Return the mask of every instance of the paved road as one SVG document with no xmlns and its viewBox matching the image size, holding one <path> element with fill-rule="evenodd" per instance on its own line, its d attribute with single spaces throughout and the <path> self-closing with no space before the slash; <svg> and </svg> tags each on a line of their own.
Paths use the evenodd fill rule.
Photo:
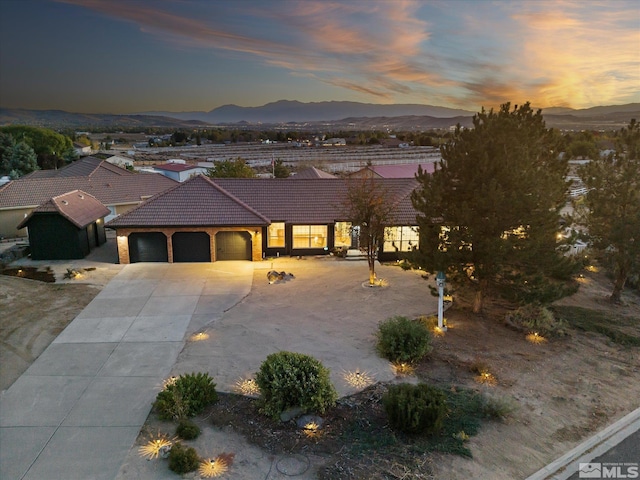
<svg viewBox="0 0 640 480">
<path fill-rule="evenodd" d="M 640 478 L 640 469 L 636 468 L 637 475 L 632 476 L 633 471 L 621 464 L 635 464 L 636 467 L 640 467 L 640 429 L 620 443 L 603 454 L 589 461 L 589 463 L 599 463 L 603 466 L 610 468 L 614 466 L 605 464 L 619 464 L 621 468 L 619 476 L 617 470 L 614 476 L 608 478 Z M 580 477 L 578 471 L 568 479 L 571 480 L 578 480 L 584 477 Z M 603 477 L 594 477 L 597 478 L 605 478 Z"/>
</svg>

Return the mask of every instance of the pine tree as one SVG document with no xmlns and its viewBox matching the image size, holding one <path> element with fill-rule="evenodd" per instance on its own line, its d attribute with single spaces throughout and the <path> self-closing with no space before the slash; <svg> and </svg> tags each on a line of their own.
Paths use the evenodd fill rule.
<svg viewBox="0 0 640 480">
<path fill-rule="evenodd" d="M 580 169 L 580 175 L 589 192 L 586 196 L 587 211 L 586 222 L 593 247 L 605 254 L 611 261 L 614 267 L 614 286 L 610 298 L 612 302 L 619 302 L 628 277 L 640 271 L 640 125 L 633 118 L 628 126 L 619 132 L 615 153 L 606 157 L 597 157 Z"/>
<path fill-rule="evenodd" d="M 495 287 L 508 288 L 515 297 L 522 300 L 549 300 L 550 291 L 544 280 L 549 277 L 569 272 L 560 268 L 568 265 L 557 244 L 561 208 L 566 204 L 568 162 L 558 156 L 559 135 L 546 127 L 540 111 L 534 112 L 528 103 L 512 110 L 507 102 L 496 112 L 483 110 L 474 116 L 472 129 L 457 128 L 454 137 L 441 149 L 442 159 L 432 176 L 421 171 L 418 176 L 420 185 L 411 198 L 420 214 L 418 218 L 421 236 L 418 263 L 429 271 L 448 270 L 455 282 L 470 283 L 475 291 L 474 312 L 482 311 L 484 297 Z"/>
</svg>

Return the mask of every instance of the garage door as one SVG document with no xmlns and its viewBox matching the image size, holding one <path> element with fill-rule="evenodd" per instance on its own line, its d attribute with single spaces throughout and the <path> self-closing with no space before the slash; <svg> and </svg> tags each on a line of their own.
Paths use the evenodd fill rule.
<svg viewBox="0 0 640 480">
<path fill-rule="evenodd" d="M 173 262 L 211 262 L 210 237 L 206 232 L 177 232 L 172 235 L 173 255 Z"/>
<path fill-rule="evenodd" d="M 251 238 L 249 232 L 218 232 L 216 235 L 216 260 L 251 260 Z"/>
<path fill-rule="evenodd" d="M 128 238 L 130 259 L 130 263 L 143 262 L 168 262 L 167 236 L 160 232 L 147 232 L 143 233 L 131 233 Z"/>
</svg>

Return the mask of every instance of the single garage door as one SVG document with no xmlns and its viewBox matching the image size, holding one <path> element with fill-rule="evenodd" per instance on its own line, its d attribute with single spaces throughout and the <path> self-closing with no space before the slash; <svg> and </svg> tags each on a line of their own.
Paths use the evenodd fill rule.
<svg viewBox="0 0 640 480">
<path fill-rule="evenodd" d="M 251 238 L 249 232 L 218 232 L 216 235 L 216 260 L 251 260 Z"/>
<path fill-rule="evenodd" d="M 128 236 L 130 261 L 131 263 L 142 262 L 168 262 L 167 236 L 160 232 L 146 232 L 144 233 L 133 233 Z"/>
<path fill-rule="evenodd" d="M 210 236 L 206 232 L 177 232 L 172 235 L 173 262 L 211 262 Z"/>
</svg>

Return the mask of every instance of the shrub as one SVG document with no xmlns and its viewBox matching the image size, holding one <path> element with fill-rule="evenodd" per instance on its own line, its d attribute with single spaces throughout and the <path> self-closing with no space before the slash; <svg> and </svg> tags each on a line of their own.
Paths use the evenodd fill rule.
<svg viewBox="0 0 640 480">
<path fill-rule="evenodd" d="M 290 408 L 299 407 L 307 411 L 322 413 L 335 404 L 338 395 L 330 381 L 329 370 L 313 357 L 303 354 L 284 351 L 269 355 L 261 365 L 256 377 L 256 382 L 260 389 L 265 413 L 276 418 L 284 411 Z"/>
<path fill-rule="evenodd" d="M 506 322 L 518 328 L 532 332 L 536 332 L 544 336 L 561 336 L 566 334 L 566 323 L 560 319 L 556 319 L 552 311 L 547 308 L 531 304 L 519 308 L 506 316 Z"/>
<path fill-rule="evenodd" d="M 166 420 L 172 420 L 181 419 L 194 416 L 201 412 L 207 406 L 217 401 L 217 394 L 213 380 L 207 373 L 192 373 L 180 376 L 174 383 L 167 385 L 165 389 L 158 393 L 154 406 L 160 418 Z"/>
<path fill-rule="evenodd" d="M 187 419 L 181 419 L 176 430 L 176 435 L 185 440 L 191 440 L 196 438 L 200 435 L 201 431 L 198 425 L 191 421 Z"/>
<path fill-rule="evenodd" d="M 199 467 L 200 459 L 195 449 L 192 447 L 185 448 L 179 441 L 172 446 L 169 455 L 169 469 L 179 474 L 185 474 L 194 471 Z"/>
<path fill-rule="evenodd" d="M 420 320 L 411 320 L 405 317 L 398 316 L 387 319 L 380 324 L 377 334 L 377 349 L 381 356 L 393 362 L 414 362 L 421 359 L 431 351 L 431 335 L 427 327 Z"/>
<path fill-rule="evenodd" d="M 486 393 L 481 396 L 480 407 L 480 413 L 487 418 L 496 419 L 504 419 L 510 415 L 516 410 L 517 406 L 512 398 L 507 396 L 503 396 L 491 395 Z"/>
<path fill-rule="evenodd" d="M 388 391 L 383 397 L 383 404 L 391 427 L 406 433 L 424 433 L 431 434 L 438 433 L 442 428 L 447 411 L 447 406 L 445 394 L 440 389 L 424 384 L 413 385 L 409 384 L 398 384 L 390 387 Z"/>
</svg>

